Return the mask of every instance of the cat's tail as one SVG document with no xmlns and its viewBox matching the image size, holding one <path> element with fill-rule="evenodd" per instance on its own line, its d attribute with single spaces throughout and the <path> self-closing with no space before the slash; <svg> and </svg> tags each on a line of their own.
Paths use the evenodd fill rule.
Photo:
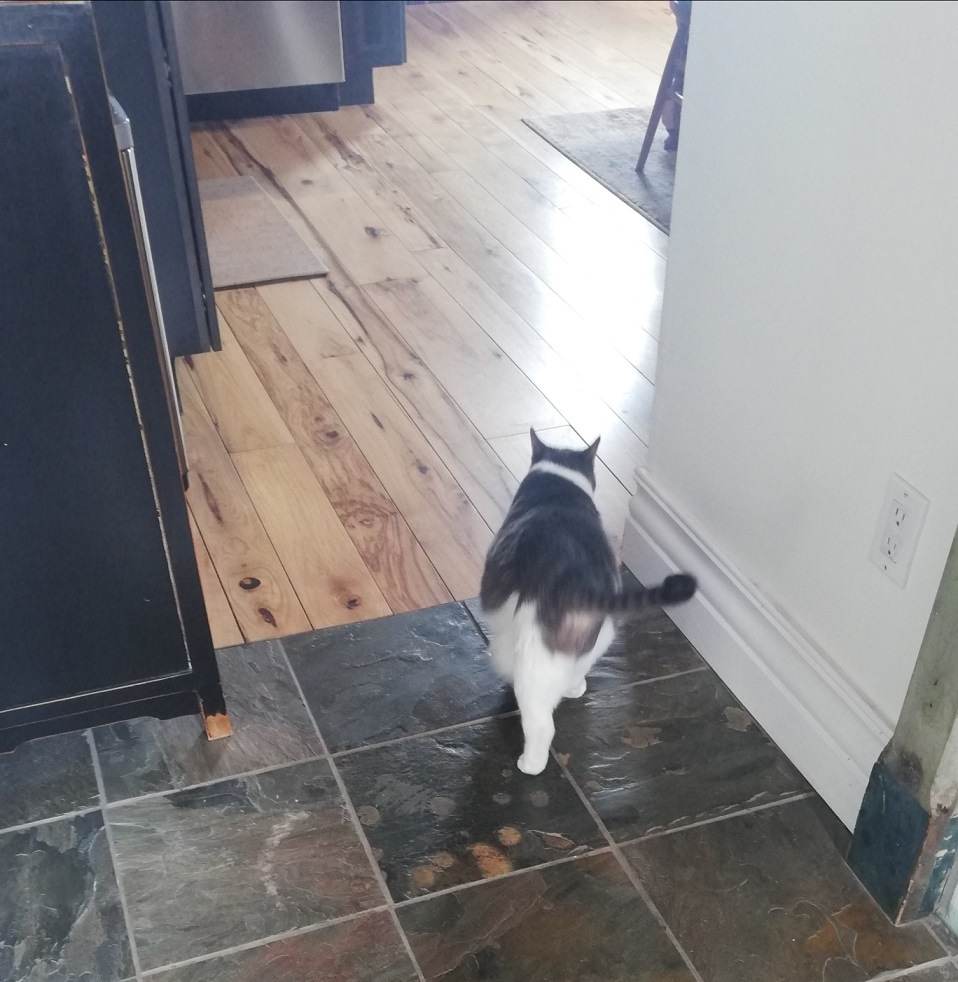
<svg viewBox="0 0 958 982">
<path fill-rule="evenodd" d="M 697 588 L 697 582 L 694 576 L 686 573 L 667 576 L 661 584 L 651 587 L 628 588 L 614 595 L 593 594 L 580 597 L 576 606 L 582 609 L 609 615 L 622 615 L 641 610 L 648 607 L 660 607 L 671 606 L 686 602 L 694 596 Z"/>
</svg>

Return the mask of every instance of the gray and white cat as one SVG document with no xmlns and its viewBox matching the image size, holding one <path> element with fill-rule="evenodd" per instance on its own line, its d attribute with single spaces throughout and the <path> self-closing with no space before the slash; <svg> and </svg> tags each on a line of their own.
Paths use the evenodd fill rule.
<svg viewBox="0 0 958 982">
<path fill-rule="evenodd" d="M 543 443 L 532 429 L 532 463 L 489 550 L 482 578 L 480 599 L 491 637 L 490 653 L 497 672 L 512 683 L 521 714 L 525 748 L 516 765 L 524 774 L 539 774 L 546 765 L 554 733 L 553 712 L 562 698 L 578 698 L 586 691 L 586 674 L 614 640 L 616 618 L 649 606 L 682 604 L 694 595 L 697 581 L 687 573 L 667 577 L 658 587 L 623 589 L 617 561 L 594 504 L 595 462 L 599 439 L 583 451 L 552 448 Z"/>
</svg>

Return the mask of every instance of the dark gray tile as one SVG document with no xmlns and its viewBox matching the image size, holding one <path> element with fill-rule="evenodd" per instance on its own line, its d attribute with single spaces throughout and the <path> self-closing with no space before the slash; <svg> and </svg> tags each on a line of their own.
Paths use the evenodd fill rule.
<svg viewBox="0 0 958 982">
<path fill-rule="evenodd" d="M 89 745 L 85 732 L 74 732 L 33 740 L 21 745 L 11 753 L 0 755 L 0 829 L 51 818 L 98 805 L 98 789 Z"/>
<path fill-rule="evenodd" d="M 493 673 L 483 637 L 461 604 L 453 603 L 424 610 L 287 638 L 284 643 L 294 670 L 332 753 L 483 717 L 516 707 L 511 695 Z"/>
<path fill-rule="evenodd" d="M 607 653 L 601 658 L 588 675 L 588 689 L 592 691 L 633 682 L 649 680 L 684 672 L 705 668 L 706 664 L 668 616 L 660 610 L 652 610 L 626 620 L 618 627 L 616 639 Z"/>
<path fill-rule="evenodd" d="M 99 811 L 0 835 L 0 979 L 19 982 L 117 982 L 133 975 L 133 965 L 106 833 Z"/>
<path fill-rule="evenodd" d="M 602 691 L 575 702 L 563 701 L 556 713 L 555 748 L 617 841 L 625 841 L 658 829 L 675 827 L 747 806 L 753 806 L 807 790 L 803 779 L 711 672 L 698 672 L 636 686 Z"/>
<path fill-rule="evenodd" d="M 648 910 L 612 855 L 608 853 L 529 872 L 399 908 L 400 920 L 426 979 L 447 982 L 476 982 L 493 979 L 497 982 L 691 982 L 692 976 L 666 934 Z"/>
<path fill-rule="evenodd" d="M 415 982 L 417 976 L 389 914 L 385 912 L 372 912 L 350 921 L 322 928 L 279 941 L 160 973 L 155 977 L 164 982 L 313 982 Z"/>
<path fill-rule="evenodd" d="M 359 839 L 349 819 L 328 763 L 321 760 L 162 796 L 143 799 L 107 810 L 114 833 L 118 869 L 122 880 L 142 966 L 151 969 L 383 904 L 383 896 Z"/>
<path fill-rule="evenodd" d="M 809 803 L 802 801 L 684 830 L 624 847 L 624 851 L 668 924 L 706 982 L 801 982 L 823 979 L 827 982 L 854 982 L 940 958 L 943 952 L 921 924 L 893 927 L 848 869 Z"/>
<path fill-rule="evenodd" d="M 166 720 L 143 718 L 93 729 L 108 802 L 205 783 L 283 763 L 291 763 L 322 754 L 321 744 L 285 661 L 279 642 L 266 641 L 220 650 L 217 656 L 233 728 L 233 736 L 212 742 L 206 738 L 199 715 Z"/>
<path fill-rule="evenodd" d="M 517 716 L 480 723 L 432 736 L 425 736 L 339 758 L 337 763 L 394 898 L 399 900 L 570 855 L 577 850 L 606 844 L 574 789 L 553 761 L 540 776 L 531 777 L 518 772 L 514 765 L 521 748 L 521 730 Z"/>
</svg>

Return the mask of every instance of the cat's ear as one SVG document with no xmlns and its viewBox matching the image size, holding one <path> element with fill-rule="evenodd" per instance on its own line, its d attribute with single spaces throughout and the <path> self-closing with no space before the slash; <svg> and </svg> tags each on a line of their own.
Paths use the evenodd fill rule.
<svg viewBox="0 0 958 982">
<path fill-rule="evenodd" d="M 532 463 L 533 465 L 544 458 L 546 449 L 545 445 L 536 434 L 534 428 L 530 428 L 530 433 L 532 453 Z"/>
<path fill-rule="evenodd" d="M 594 442 L 585 450 L 590 460 L 594 462 L 600 444 L 601 436 L 596 438 Z"/>
</svg>

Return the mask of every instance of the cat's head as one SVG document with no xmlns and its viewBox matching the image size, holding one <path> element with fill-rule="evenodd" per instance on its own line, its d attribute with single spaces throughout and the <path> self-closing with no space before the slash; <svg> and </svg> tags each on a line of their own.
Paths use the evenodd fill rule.
<svg viewBox="0 0 958 982">
<path fill-rule="evenodd" d="M 532 452 L 532 465 L 545 461 L 553 463 L 584 475 L 594 490 L 596 486 L 595 471 L 595 459 L 601 438 L 596 438 L 592 444 L 583 450 L 563 449 L 554 448 L 547 445 L 539 438 L 534 429 L 530 429 Z"/>
</svg>

